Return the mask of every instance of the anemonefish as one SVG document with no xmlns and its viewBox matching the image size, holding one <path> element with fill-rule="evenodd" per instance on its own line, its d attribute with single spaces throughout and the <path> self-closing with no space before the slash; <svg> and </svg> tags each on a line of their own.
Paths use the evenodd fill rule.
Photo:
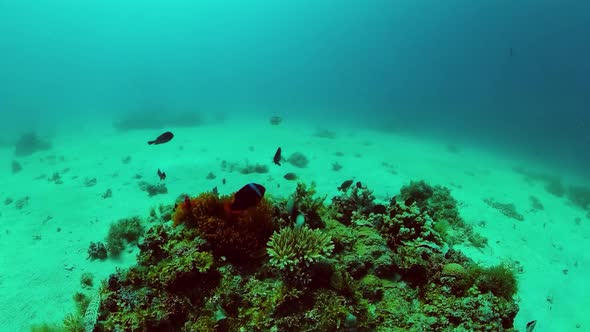
<svg viewBox="0 0 590 332">
<path fill-rule="evenodd" d="M 246 210 L 256 205 L 260 202 L 263 197 L 265 193 L 265 187 L 259 184 L 253 183 L 249 183 L 236 192 L 234 195 L 232 203 L 229 206 L 229 210 L 233 212 L 238 212 Z"/>
</svg>

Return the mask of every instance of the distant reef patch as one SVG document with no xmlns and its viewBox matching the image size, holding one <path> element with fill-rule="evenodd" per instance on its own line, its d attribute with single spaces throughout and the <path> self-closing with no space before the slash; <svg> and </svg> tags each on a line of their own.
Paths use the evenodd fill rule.
<svg viewBox="0 0 590 332">
<path fill-rule="evenodd" d="M 142 111 L 128 113 L 116 120 L 113 125 L 118 130 L 123 131 L 149 129 L 161 129 L 165 127 L 190 127 L 202 125 L 204 121 L 201 113 L 194 111 L 176 111 L 165 109 L 160 109 L 162 110 Z"/>
</svg>

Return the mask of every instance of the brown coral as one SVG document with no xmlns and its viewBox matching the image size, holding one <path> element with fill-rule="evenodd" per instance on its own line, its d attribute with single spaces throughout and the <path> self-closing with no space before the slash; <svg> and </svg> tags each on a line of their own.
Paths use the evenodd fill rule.
<svg viewBox="0 0 590 332">
<path fill-rule="evenodd" d="M 245 263 L 253 257 L 258 257 L 265 247 L 266 243 L 275 229 L 275 225 L 272 216 L 272 206 L 264 199 L 256 206 L 239 213 L 229 211 L 228 207 L 232 199 L 231 195 L 219 197 L 212 193 L 204 193 L 194 198 L 186 200 L 177 205 L 173 218 L 174 224 L 178 225 L 182 223 L 189 227 L 196 227 L 200 234 L 211 246 L 216 256 L 223 256 L 235 262 Z"/>
</svg>

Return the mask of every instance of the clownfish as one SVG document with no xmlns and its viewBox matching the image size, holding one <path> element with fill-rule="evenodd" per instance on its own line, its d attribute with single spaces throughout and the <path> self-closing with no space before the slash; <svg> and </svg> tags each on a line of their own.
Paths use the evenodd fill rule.
<svg viewBox="0 0 590 332">
<path fill-rule="evenodd" d="M 246 210 L 257 205 L 262 199 L 265 193 L 265 187 L 259 184 L 253 183 L 249 183 L 243 187 L 234 194 L 233 201 L 229 204 L 228 209 L 232 212 L 238 212 Z"/>
</svg>

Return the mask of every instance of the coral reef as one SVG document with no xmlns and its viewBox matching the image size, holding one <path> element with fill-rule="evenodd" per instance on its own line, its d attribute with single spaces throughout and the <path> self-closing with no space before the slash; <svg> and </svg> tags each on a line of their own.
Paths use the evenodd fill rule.
<svg viewBox="0 0 590 332">
<path fill-rule="evenodd" d="M 569 186 L 567 193 L 567 197 L 571 203 L 580 208 L 585 210 L 590 209 L 590 189 L 585 187 L 579 186 Z"/>
<path fill-rule="evenodd" d="M 99 259 L 99 260 L 103 260 L 107 258 L 108 254 L 107 255 L 107 250 L 104 244 L 100 242 L 91 242 L 88 249 L 88 258 L 92 260 Z"/>
<path fill-rule="evenodd" d="M 358 182 L 354 186 L 352 180 L 346 180 L 338 189 L 343 193 L 340 195 L 332 198 L 332 205 L 335 219 L 346 225 L 350 225 L 353 214 L 358 214 L 362 216 L 367 216 L 376 209 L 381 209 L 382 205 L 377 206 L 374 202 L 375 197 L 370 189 Z"/>
<path fill-rule="evenodd" d="M 18 161 L 14 160 L 13 160 L 11 164 L 12 172 L 14 174 L 18 173 L 22 170 L 22 166 Z"/>
<path fill-rule="evenodd" d="M 138 239 L 142 236 L 145 231 L 145 229 L 139 217 L 133 217 L 119 220 L 111 225 L 105 240 L 107 252 L 114 257 L 119 256 L 124 249 L 127 242 L 131 244 L 137 243 Z"/>
<path fill-rule="evenodd" d="M 299 152 L 296 152 L 292 154 L 287 158 L 287 162 L 296 167 L 301 168 L 305 168 L 308 164 L 309 161 L 307 157 L 303 154 Z"/>
<path fill-rule="evenodd" d="M 150 197 L 161 194 L 166 194 L 168 191 L 166 186 L 164 183 L 152 184 L 149 183 L 145 181 L 141 181 L 137 183 L 139 184 L 140 190 L 147 192 Z"/>
<path fill-rule="evenodd" d="M 308 267 L 316 262 L 329 256 L 334 247 L 329 236 L 318 229 L 311 229 L 305 225 L 301 227 L 285 227 L 272 235 L 268 243 L 267 251 L 270 258 L 269 264 L 281 270 L 288 270 L 292 272 L 301 268 Z"/>
<path fill-rule="evenodd" d="M 51 148 L 51 144 L 48 142 L 43 140 L 36 135 L 38 134 L 31 132 L 23 135 L 19 138 L 15 144 L 15 149 L 14 151 L 16 156 L 28 156 L 34 153 L 39 151 L 43 151 L 47 150 Z"/>
<path fill-rule="evenodd" d="M 253 164 L 245 163 L 247 164 L 240 169 L 240 173 L 246 175 L 255 173 L 259 174 L 263 174 L 268 173 L 269 169 L 268 166 L 260 164 L 256 164 L 252 165 Z"/>
<path fill-rule="evenodd" d="M 512 203 L 504 203 L 498 202 L 491 198 L 484 199 L 484 201 L 488 206 L 489 206 L 497 210 L 501 213 L 508 217 L 519 221 L 523 221 L 525 217 L 516 210 L 516 206 Z"/>
<path fill-rule="evenodd" d="M 137 264 L 125 270 L 119 270 L 101 283 L 95 331 L 409 331 L 514 331 L 513 320 L 519 308 L 513 299 L 517 287 L 515 272 L 507 265 L 482 267 L 452 248 L 451 238 L 440 233 L 456 227 L 465 232 L 455 203 L 448 191 L 420 183 L 412 187 L 420 190 L 406 190 L 386 204 L 375 203 L 370 190 L 360 184 L 348 187 L 327 206 L 323 206 L 324 199 L 315 197 L 315 191 L 300 183 L 292 197 L 282 200 L 262 200 L 258 205 L 240 213 L 232 213 L 225 208 L 232 198 L 207 192 L 194 197 L 185 196 L 178 199 L 173 213 L 163 207 L 150 213 L 158 221 L 149 229 L 139 246 Z M 300 224 L 293 216 L 306 215 L 306 219 L 313 211 L 321 221 L 314 227 L 306 221 Z M 80 306 L 75 320 L 80 322 L 91 298 L 79 296 Z M 445 227 L 436 227 L 443 220 Z"/>
<path fill-rule="evenodd" d="M 232 200 L 232 196 L 219 196 L 213 193 L 204 193 L 196 197 L 188 199 L 177 205 L 172 218 L 175 225 L 183 224 L 188 227 L 194 228 L 199 231 L 200 236 L 208 242 L 216 256 L 223 256 L 236 263 L 248 264 L 252 262 L 254 258 L 264 254 L 266 243 L 276 228 L 273 220 L 271 203 L 264 199 L 256 206 L 241 213 L 230 212 L 228 208 Z"/>
</svg>

